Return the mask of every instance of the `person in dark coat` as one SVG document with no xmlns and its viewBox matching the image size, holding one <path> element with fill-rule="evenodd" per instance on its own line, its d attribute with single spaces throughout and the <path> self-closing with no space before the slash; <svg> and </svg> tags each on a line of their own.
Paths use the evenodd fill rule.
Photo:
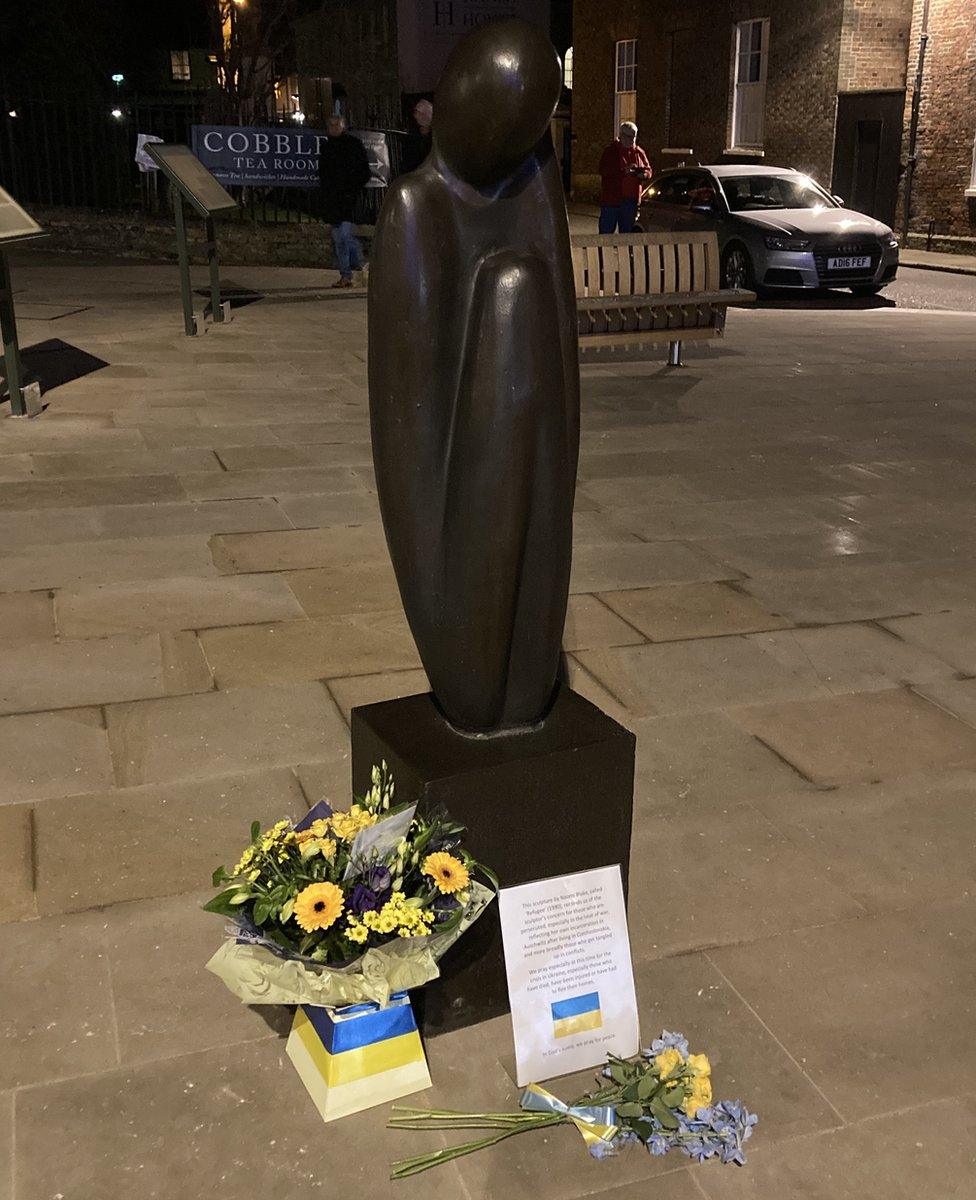
<svg viewBox="0 0 976 1200">
<path fill-rule="evenodd" d="M 330 224 L 340 278 L 332 287 L 341 288 L 353 287 L 352 273 L 363 269 L 362 249 L 355 234 L 355 207 L 360 194 L 371 175 L 366 149 L 360 140 L 346 131 L 345 119 L 340 116 L 332 116 L 326 123 L 328 138 L 321 150 L 319 162 L 319 177 L 323 215 Z"/>
<path fill-rule="evenodd" d="M 401 175 L 416 170 L 425 160 L 431 149 L 432 139 L 433 106 L 429 100 L 419 100 L 413 109 L 412 114 L 416 127 L 405 139 L 402 156 Z"/>
</svg>

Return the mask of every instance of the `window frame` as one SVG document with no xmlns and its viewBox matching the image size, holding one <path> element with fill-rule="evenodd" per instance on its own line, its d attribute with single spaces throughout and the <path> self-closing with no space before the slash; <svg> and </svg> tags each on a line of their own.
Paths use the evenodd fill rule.
<svg viewBox="0 0 976 1200">
<path fill-rule="evenodd" d="M 173 82 L 190 82 L 192 77 L 192 71 L 190 59 L 190 53 L 188 49 L 170 51 L 170 62 L 171 78 Z"/>
<path fill-rule="evenodd" d="M 729 150 L 757 154 L 763 152 L 765 137 L 765 113 L 768 70 L 770 17 L 759 17 L 737 22 L 733 31 L 731 68 L 730 72 L 732 95 L 729 136 Z M 742 137 L 743 101 L 746 89 L 753 90 L 758 97 L 758 134 L 755 139 L 746 140 Z M 757 59 L 758 70 L 756 79 L 740 79 L 742 63 Z M 758 26 L 760 33 L 760 40 L 758 48 L 753 47 L 753 33 Z M 749 47 L 744 49 L 744 37 L 748 29 Z M 757 117 L 756 113 L 750 114 L 753 119 Z"/>
<path fill-rule="evenodd" d="M 974 135 L 970 183 L 968 188 L 966 188 L 964 193 L 967 198 L 976 198 L 976 135 Z"/>
<path fill-rule="evenodd" d="M 617 139 L 620 124 L 625 120 L 636 121 L 637 95 L 637 38 L 616 40 L 614 47 L 614 114 L 613 137 Z"/>
</svg>

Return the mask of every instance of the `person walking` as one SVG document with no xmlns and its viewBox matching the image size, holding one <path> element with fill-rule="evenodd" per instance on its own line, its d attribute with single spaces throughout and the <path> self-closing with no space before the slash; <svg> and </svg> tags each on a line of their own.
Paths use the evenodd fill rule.
<svg viewBox="0 0 976 1200">
<path fill-rule="evenodd" d="M 340 278 L 332 286 L 336 288 L 349 288 L 353 286 L 352 272 L 363 270 L 362 250 L 355 233 L 355 207 L 361 191 L 370 178 L 370 168 L 366 149 L 359 139 L 347 132 L 344 117 L 332 116 L 326 122 L 328 137 L 321 151 L 319 162 L 319 177 L 323 216 L 330 224 Z"/>
<path fill-rule="evenodd" d="M 432 145 L 433 104 L 428 100 L 422 99 L 413 107 L 412 114 L 416 128 L 409 133 L 404 142 L 402 157 L 401 173 L 411 172 L 421 166 L 429 153 Z"/>
<path fill-rule="evenodd" d="M 645 152 L 637 144 L 637 125 L 626 120 L 619 126 L 619 136 L 606 148 L 601 157 L 599 167 L 602 183 L 600 201 L 599 234 L 633 233 L 643 189 L 652 178 L 652 170 Z"/>
</svg>

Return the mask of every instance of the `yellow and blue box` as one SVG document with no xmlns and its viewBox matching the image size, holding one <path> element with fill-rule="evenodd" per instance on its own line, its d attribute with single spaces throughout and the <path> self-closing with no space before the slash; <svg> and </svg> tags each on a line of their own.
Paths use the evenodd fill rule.
<svg viewBox="0 0 976 1200">
<path fill-rule="evenodd" d="M 301 1005 L 296 1011 L 285 1049 L 324 1121 L 330 1121 L 403 1097 L 432 1086 L 426 1059 L 409 998 L 405 992 L 391 997 L 390 1006 L 382 1009 L 372 1004 L 359 1004 L 337 1009 Z"/>
</svg>

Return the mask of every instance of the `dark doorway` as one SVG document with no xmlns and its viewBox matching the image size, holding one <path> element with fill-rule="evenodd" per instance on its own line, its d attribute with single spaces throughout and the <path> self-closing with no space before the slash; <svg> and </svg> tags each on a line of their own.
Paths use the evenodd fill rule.
<svg viewBox="0 0 976 1200">
<path fill-rule="evenodd" d="M 833 169 L 832 190 L 843 197 L 848 206 L 892 225 L 895 217 L 900 168 L 900 153 L 905 94 L 899 91 L 839 94 Z"/>
</svg>

